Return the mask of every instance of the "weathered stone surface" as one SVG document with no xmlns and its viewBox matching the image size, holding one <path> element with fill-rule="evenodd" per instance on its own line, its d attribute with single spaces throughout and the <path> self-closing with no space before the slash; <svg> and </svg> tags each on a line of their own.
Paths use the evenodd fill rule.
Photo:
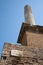
<svg viewBox="0 0 43 65">
<path fill-rule="evenodd" d="M 24 46 L 20 45 L 21 46 L 12 44 L 5 43 L 4 46 L 2 53 L 1 60 L 0 61 L 0 65 L 43 65 L 43 48 L 33 48 L 28 46 Z M 11 55 L 11 51 L 12 49 L 17 50 L 23 51 L 23 56 L 13 56 Z"/>
</svg>

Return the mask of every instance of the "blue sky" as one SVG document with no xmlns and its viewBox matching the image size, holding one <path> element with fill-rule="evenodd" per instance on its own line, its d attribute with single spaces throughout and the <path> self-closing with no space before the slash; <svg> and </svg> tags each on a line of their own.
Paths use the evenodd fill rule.
<svg viewBox="0 0 43 65">
<path fill-rule="evenodd" d="M 43 0 L 0 0 L 0 53 L 1 53 L 4 43 L 4 42 L 8 42 L 16 44 L 17 42 L 17 40 L 19 33 L 22 23 L 22 22 L 26 21 L 24 19 L 24 6 L 27 4 L 31 6 L 32 7 L 33 17 L 34 15 L 36 25 L 42 25 L 43 27 Z"/>
</svg>

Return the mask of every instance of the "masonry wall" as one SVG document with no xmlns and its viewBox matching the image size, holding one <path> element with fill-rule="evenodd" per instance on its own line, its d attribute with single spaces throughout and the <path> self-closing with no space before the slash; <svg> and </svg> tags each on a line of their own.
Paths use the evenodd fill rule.
<svg viewBox="0 0 43 65">
<path fill-rule="evenodd" d="M 26 46 L 27 44 L 27 40 L 26 31 L 23 36 L 21 44 Z"/>
<path fill-rule="evenodd" d="M 23 45 L 32 47 L 36 48 L 34 47 L 43 48 L 43 34 L 36 32 L 32 32 L 26 31 L 23 36 L 21 43 Z"/>
<path fill-rule="evenodd" d="M 26 46 L 22 46 L 11 44 L 5 43 L 4 46 L 2 53 L 2 59 L 0 61 L 0 65 L 43 65 L 43 48 L 34 48 Z M 23 51 L 23 56 L 11 56 L 10 52 L 12 49 L 15 50 L 19 50 Z M 5 56 L 6 58 L 7 59 L 4 58 Z"/>
<path fill-rule="evenodd" d="M 27 38 L 27 45 L 32 47 L 36 47 L 43 48 L 43 34 L 31 32 L 26 31 L 28 32 L 26 32 Z"/>
</svg>

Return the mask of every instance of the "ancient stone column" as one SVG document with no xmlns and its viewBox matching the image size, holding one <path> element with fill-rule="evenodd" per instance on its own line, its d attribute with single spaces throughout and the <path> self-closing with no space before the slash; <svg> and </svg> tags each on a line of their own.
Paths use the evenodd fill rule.
<svg viewBox="0 0 43 65">
<path fill-rule="evenodd" d="M 24 8 L 24 10 L 25 22 L 26 23 L 30 25 L 35 25 L 34 16 L 33 18 L 31 7 L 28 5 L 27 4 Z"/>
</svg>

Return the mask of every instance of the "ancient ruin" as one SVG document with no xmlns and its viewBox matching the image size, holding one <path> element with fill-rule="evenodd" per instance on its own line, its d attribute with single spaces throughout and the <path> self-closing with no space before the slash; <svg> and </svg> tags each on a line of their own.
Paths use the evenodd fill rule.
<svg viewBox="0 0 43 65">
<path fill-rule="evenodd" d="M 4 45 L 2 52 L 1 58 L 0 61 L 0 65 L 43 65 L 43 26 L 37 25 L 35 25 L 34 19 L 32 13 L 31 7 L 27 5 L 26 5 L 24 9 L 25 13 L 24 12 L 25 18 L 25 23 L 22 23 L 21 29 L 19 34 L 17 42 L 19 44 L 13 44 L 5 42 Z"/>
</svg>

